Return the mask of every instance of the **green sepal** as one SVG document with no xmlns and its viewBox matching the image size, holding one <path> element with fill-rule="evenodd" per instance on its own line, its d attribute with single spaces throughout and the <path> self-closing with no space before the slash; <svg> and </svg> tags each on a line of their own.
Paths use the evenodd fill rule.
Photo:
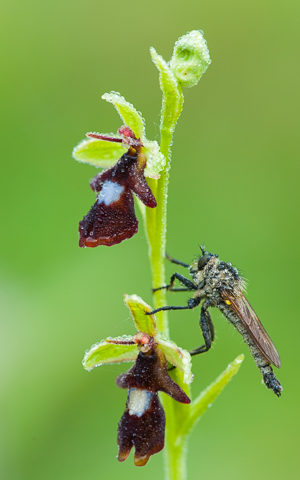
<svg viewBox="0 0 300 480">
<path fill-rule="evenodd" d="M 180 435 L 185 435 L 189 433 L 203 414 L 212 404 L 232 378 L 236 375 L 239 369 L 244 358 L 244 354 L 240 354 L 232 363 L 230 363 L 227 367 L 215 381 L 202 392 L 200 394 L 190 405 L 190 415 L 182 426 L 180 431 Z"/>
<path fill-rule="evenodd" d="M 163 352 L 169 362 L 176 366 L 179 370 L 183 372 L 183 379 L 184 383 L 189 384 L 193 381 L 193 375 L 191 371 L 192 366 L 191 359 L 189 352 L 179 347 L 173 342 L 169 340 L 164 340 L 158 335 L 156 338 L 159 344 L 158 346 Z"/>
<path fill-rule="evenodd" d="M 161 134 L 163 138 L 164 133 L 162 132 L 166 131 L 167 135 L 171 133 L 172 134 L 175 128 L 178 119 L 182 110 L 183 102 L 183 97 L 182 90 L 177 79 L 176 78 L 165 60 L 156 51 L 152 46 L 150 49 L 150 53 L 152 60 L 159 71 L 159 75 L 160 87 L 163 94 L 161 117 Z"/>
<path fill-rule="evenodd" d="M 156 323 L 154 315 L 146 315 L 145 311 L 146 312 L 151 312 L 153 309 L 141 299 L 141 298 L 134 294 L 135 295 L 124 295 L 124 301 L 126 305 L 129 309 L 135 325 L 138 331 L 148 334 L 150 337 L 154 337 L 157 333 Z"/>
<path fill-rule="evenodd" d="M 94 345 L 93 345 L 89 351 L 87 351 L 82 362 L 85 369 L 89 371 L 96 367 L 100 366 L 104 364 L 110 364 L 117 363 L 134 361 L 137 357 L 138 353 L 138 348 L 136 344 L 131 345 L 121 344 L 117 344 L 113 342 L 120 342 L 133 341 L 133 336 L 123 336 L 121 337 L 113 338 L 109 338 Z"/>
<path fill-rule="evenodd" d="M 97 139 L 87 139 L 80 142 L 73 150 L 72 155 L 74 159 L 80 162 L 87 163 L 96 167 L 109 168 L 115 164 L 118 160 L 129 148 L 123 147 L 121 143 L 117 143 L 105 141 Z M 105 136 L 109 136 L 109 134 L 100 134 Z"/>
<path fill-rule="evenodd" d="M 117 110 L 123 121 L 125 125 L 129 126 L 133 131 L 137 138 L 139 138 L 143 141 L 145 134 L 145 122 L 143 118 L 140 113 L 136 110 L 134 106 L 125 100 L 125 98 L 116 92 L 112 92 L 103 94 L 101 98 L 108 102 L 113 104 Z"/>
</svg>

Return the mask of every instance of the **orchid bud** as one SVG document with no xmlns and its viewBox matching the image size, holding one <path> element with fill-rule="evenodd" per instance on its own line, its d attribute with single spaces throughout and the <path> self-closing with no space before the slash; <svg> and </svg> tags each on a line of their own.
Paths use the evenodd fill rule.
<svg viewBox="0 0 300 480">
<path fill-rule="evenodd" d="M 169 64 L 173 73 L 182 87 L 191 87 L 196 85 L 199 81 L 201 77 L 205 72 L 211 62 L 207 45 L 201 30 L 194 30 L 179 38 L 175 44 L 172 57 Z"/>
</svg>

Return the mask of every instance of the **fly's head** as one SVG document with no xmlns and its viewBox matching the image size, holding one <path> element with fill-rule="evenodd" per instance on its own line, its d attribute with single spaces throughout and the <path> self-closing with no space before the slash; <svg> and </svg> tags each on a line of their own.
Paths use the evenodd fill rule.
<svg viewBox="0 0 300 480">
<path fill-rule="evenodd" d="M 201 247 L 202 255 L 191 265 L 190 270 L 194 283 L 204 290 L 206 296 L 211 298 L 214 304 L 219 297 L 220 291 L 225 289 L 234 296 L 239 296 L 245 288 L 244 282 L 236 268 L 229 262 L 227 263 L 219 260 L 218 255 L 207 252 L 204 247 Z"/>
<path fill-rule="evenodd" d="M 192 276 L 195 284 L 199 286 L 205 282 L 207 272 L 211 270 L 215 266 L 218 261 L 218 255 L 210 253 L 204 250 L 204 247 L 200 247 L 202 251 L 202 255 L 194 261 L 190 268 L 190 273 Z"/>
</svg>

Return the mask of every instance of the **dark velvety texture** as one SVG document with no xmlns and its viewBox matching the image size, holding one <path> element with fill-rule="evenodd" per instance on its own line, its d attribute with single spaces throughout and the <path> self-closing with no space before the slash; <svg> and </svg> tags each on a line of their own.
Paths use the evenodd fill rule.
<svg viewBox="0 0 300 480">
<path fill-rule="evenodd" d="M 100 193 L 104 182 L 109 181 L 115 183 L 124 188 L 118 199 L 107 205 L 103 202 L 99 203 L 98 199 L 89 212 L 79 224 L 79 232 L 80 236 L 79 247 L 95 247 L 99 245 L 111 246 L 119 243 L 124 240 L 132 237 L 138 231 L 138 222 L 134 212 L 133 192 L 137 195 L 140 200 L 148 207 L 152 208 L 156 207 L 156 201 L 154 196 L 144 177 L 144 171 L 146 164 L 146 158 L 141 151 L 141 147 L 134 148 L 130 147 L 128 151 L 118 161 L 115 166 L 102 173 L 96 175 L 92 180 L 90 185 L 93 190 Z"/>
<path fill-rule="evenodd" d="M 137 388 L 146 390 L 152 392 L 162 391 L 170 396 L 175 400 L 182 403 L 190 403 L 190 399 L 180 387 L 171 378 L 168 373 L 167 363 L 164 355 L 160 349 L 157 348 L 145 353 L 140 352 L 134 365 L 131 369 L 119 376 L 116 380 L 117 385 L 122 388 Z"/>
<path fill-rule="evenodd" d="M 119 451 L 118 460 L 123 461 L 127 458 L 133 446 L 135 446 L 135 454 L 134 461 L 137 466 L 144 466 L 148 461 L 150 456 L 161 451 L 164 445 L 165 414 L 158 397 L 157 392 L 162 391 L 170 396 L 175 400 L 182 403 L 190 403 L 190 400 L 185 393 L 170 377 L 168 373 L 166 357 L 155 343 L 152 348 L 146 353 L 140 352 L 133 367 L 128 371 L 120 375 L 116 380 L 117 385 L 122 388 L 128 388 L 128 398 L 125 412 L 119 424 L 118 433 L 118 439 Z M 147 393 L 143 397 L 142 393 L 143 391 Z"/>
<path fill-rule="evenodd" d="M 119 448 L 118 461 L 125 461 L 134 445 L 135 451 L 134 461 L 137 466 L 144 466 L 148 461 L 150 456 L 162 450 L 164 446 L 165 414 L 162 406 L 159 400 L 157 393 L 154 393 L 150 402 L 150 406 L 143 415 L 139 416 L 129 414 L 128 401 L 126 405 L 126 409 L 119 423 L 118 434 L 118 442 Z"/>
<path fill-rule="evenodd" d="M 79 247 L 95 247 L 99 245 L 104 245 L 111 246 L 119 243 L 126 239 L 131 238 L 138 230 L 138 221 L 135 215 L 133 195 L 130 190 L 124 190 L 118 201 L 114 202 L 110 205 L 106 205 L 97 201 L 91 208 L 89 212 L 79 224 L 79 232 L 80 236 Z"/>
</svg>

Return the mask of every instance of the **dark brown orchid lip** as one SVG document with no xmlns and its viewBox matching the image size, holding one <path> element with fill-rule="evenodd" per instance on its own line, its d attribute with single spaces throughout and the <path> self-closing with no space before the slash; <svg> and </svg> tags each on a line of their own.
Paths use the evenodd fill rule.
<svg viewBox="0 0 300 480">
<path fill-rule="evenodd" d="M 165 356 L 155 341 L 155 338 L 140 332 L 134 337 L 141 348 L 135 363 L 132 368 L 118 377 L 115 381 L 119 387 L 128 389 L 128 397 L 125 411 L 119 424 L 118 433 L 118 439 L 119 451 L 118 460 L 123 461 L 127 458 L 132 448 L 135 447 L 134 462 L 136 466 L 144 466 L 152 455 L 162 450 L 164 446 L 165 414 L 158 397 L 158 391 L 162 391 L 181 403 L 190 403 L 190 400 L 180 386 L 175 383 L 168 374 L 167 363 Z M 148 347 L 143 352 L 143 345 Z"/>
<path fill-rule="evenodd" d="M 93 248 L 101 245 L 108 246 L 112 246 L 118 244 L 127 239 L 129 239 L 137 233 L 138 229 L 138 221 L 135 222 L 137 223 L 133 225 L 132 228 L 118 232 L 116 232 L 113 234 L 105 236 L 99 236 L 98 238 L 94 238 L 91 236 L 86 237 L 81 236 L 79 240 L 79 246 L 82 248 L 86 247 Z M 79 224 L 81 225 L 84 220 Z M 80 228 L 79 231 L 80 234 Z"/>
<path fill-rule="evenodd" d="M 144 177 L 144 171 L 146 164 L 146 158 L 139 147 L 134 148 L 130 147 L 127 153 L 124 154 L 113 167 L 95 176 L 91 181 L 90 185 L 93 190 L 98 193 L 97 200 L 88 213 L 79 224 L 79 233 L 80 237 L 79 244 L 80 247 L 96 247 L 100 245 L 112 246 L 132 237 L 138 230 L 138 221 L 135 214 L 134 208 L 133 193 L 148 207 L 152 208 L 156 207 L 156 201 L 154 196 Z"/>
<path fill-rule="evenodd" d="M 132 448 L 135 447 L 134 462 L 136 466 L 144 466 L 148 461 L 150 456 L 161 451 L 164 446 L 165 414 L 157 393 L 149 392 L 132 388 L 129 391 L 126 409 L 119 424 L 118 433 L 118 441 L 119 449 L 118 460 L 123 462 L 127 458 Z M 146 396 L 140 402 L 132 399 L 133 395 L 140 396 Z"/>
<path fill-rule="evenodd" d="M 143 389 L 152 392 L 156 392 L 161 391 L 172 397 L 175 400 L 181 403 L 190 404 L 190 399 L 181 388 L 169 375 L 165 356 L 157 344 L 154 344 L 152 349 L 145 353 L 141 351 L 140 352 L 135 363 L 131 369 L 119 376 L 116 380 L 117 385 L 122 388 L 132 388 Z"/>
</svg>

